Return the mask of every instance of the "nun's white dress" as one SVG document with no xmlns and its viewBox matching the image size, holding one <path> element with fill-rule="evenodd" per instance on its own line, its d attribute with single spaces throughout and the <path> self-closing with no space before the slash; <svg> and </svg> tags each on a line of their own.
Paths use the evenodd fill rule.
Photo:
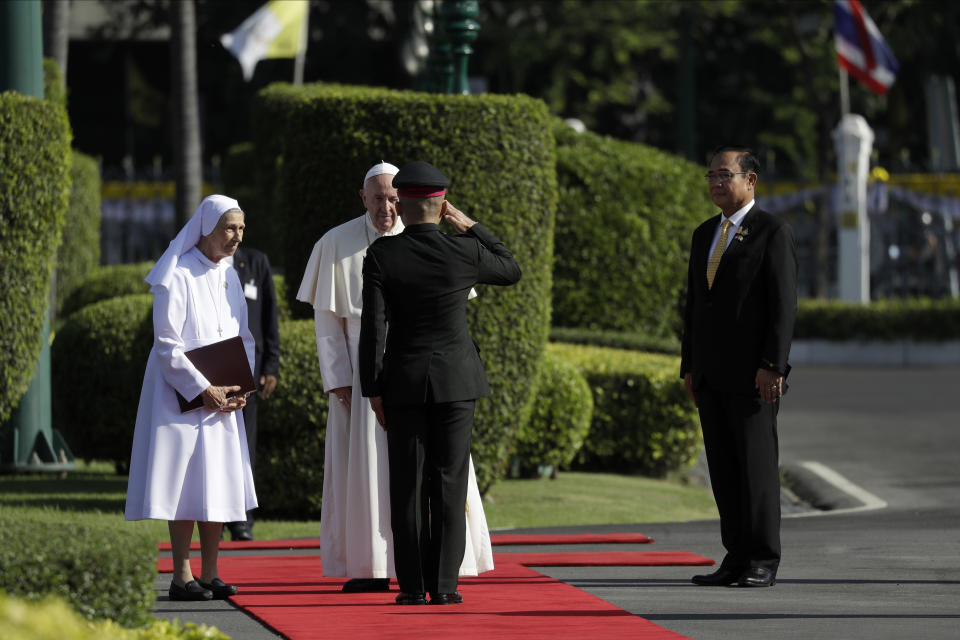
<svg viewBox="0 0 960 640">
<path fill-rule="evenodd" d="M 312 304 L 315 311 L 315 326 L 320 368 L 325 392 L 330 393 L 326 433 L 321 515 L 321 567 L 324 576 L 359 578 L 395 578 L 390 518 L 389 479 L 386 433 L 378 424 L 368 398 L 363 397 L 359 380 L 358 351 L 362 302 L 362 263 L 368 245 L 380 235 L 372 223 L 368 213 L 329 230 L 314 246 L 296 299 Z M 474 576 L 494 568 L 490 537 L 471 457 L 465 513 L 467 526 L 465 552 L 459 575 Z M 341 387 L 352 387 L 351 407 L 343 406 L 331 391 Z M 399 219 L 387 235 L 393 235 L 403 230 L 403 223 Z"/>
<path fill-rule="evenodd" d="M 154 343 L 148 358 L 137 414 L 129 474 L 125 516 L 127 520 L 155 519 L 230 522 L 246 520 L 246 511 L 258 507 L 241 410 L 225 413 L 200 408 L 181 414 L 175 392 L 190 400 L 211 385 L 184 355 L 184 351 L 240 335 L 252 370 L 254 362 L 254 340 L 247 326 L 247 311 L 242 287 L 234 269 L 224 260 L 214 264 L 195 246 L 181 256 L 166 286 L 159 284 L 152 286 Z"/>
</svg>

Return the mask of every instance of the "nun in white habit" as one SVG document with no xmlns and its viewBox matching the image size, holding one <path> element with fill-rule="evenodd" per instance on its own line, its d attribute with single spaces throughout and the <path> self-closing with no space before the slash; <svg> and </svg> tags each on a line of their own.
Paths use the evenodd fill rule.
<svg viewBox="0 0 960 640">
<path fill-rule="evenodd" d="M 367 213 L 329 230 L 315 243 L 296 298 L 313 306 L 319 363 L 325 392 L 329 394 L 321 516 L 321 565 L 323 575 L 349 577 L 342 590 L 350 592 L 388 590 L 390 578 L 395 577 L 390 510 L 386 432 L 378 424 L 368 399 L 362 397 L 359 378 L 358 351 L 362 305 L 362 266 L 367 247 L 380 236 L 399 234 L 404 227 L 396 212 L 397 193 L 391 182 L 399 168 L 383 161 L 366 172 L 360 194 Z M 460 576 L 474 576 L 494 568 L 490 537 L 471 457 L 466 508 L 467 538 Z"/>
<path fill-rule="evenodd" d="M 236 271 L 223 258 L 232 256 L 243 237 L 244 215 L 237 201 L 219 194 L 206 197 L 146 277 L 153 295 L 154 343 L 148 358 L 137 415 L 131 459 L 125 513 L 126 520 L 159 519 L 168 521 L 174 564 L 169 596 L 176 600 L 222 599 L 238 593 L 235 586 L 223 583 L 217 572 L 217 559 L 222 523 L 246 519 L 246 512 L 258 506 L 251 469 L 241 408 L 245 405 L 245 396 L 227 397 L 240 387 L 214 387 L 184 355 L 186 351 L 240 335 L 252 371 L 254 362 L 254 340 L 248 328 L 246 302 Z M 201 541 L 202 576 L 195 580 L 189 564 L 189 546 L 196 521 Z M 175 392 L 189 400 L 202 395 L 203 407 L 181 414 Z"/>
</svg>

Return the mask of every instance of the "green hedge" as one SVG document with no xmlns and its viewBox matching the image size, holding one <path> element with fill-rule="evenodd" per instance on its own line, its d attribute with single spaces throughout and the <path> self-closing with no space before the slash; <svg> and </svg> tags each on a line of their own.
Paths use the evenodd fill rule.
<svg viewBox="0 0 960 640">
<path fill-rule="evenodd" d="M 850 302 L 815 300 L 800 300 L 794 339 L 859 340 L 873 340 L 884 341 L 906 339 L 935 341 L 960 339 L 960 300 L 947 298 L 938 300 L 920 299 L 875 301 L 865 305 Z"/>
<path fill-rule="evenodd" d="M 697 414 L 678 375 L 679 357 L 598 347 L 552 343 L 547 347 L 551 353 L 580 370 L 591 386 L 594 404 L 593 417 L 589 433 L 576 459 L 575 468 L 595 470 L 628 472 L 660 478 L 668 472 L 686 467 L 694 462 L 702 444 Z"/>
<path fill-rule="evenodd" d="M 53 424 L 71 445 L 74 454 L 79 458 L 112 460 L 122 473 L 128 467 L 138 404 L 147 358 L 153 343 L 152 310 L 152 295 L 148 293 L 111 298 L 88 305 L 68 317 L 57 333 L 51 349 Z"/>
<path fill-rule="evenodd" d="M 41 345 L 42 327 L 47 316 L 50 281 L 67 209 L 70 185 L 70 129 L 64 107 L 50 101 L 27 97 L 13 92 L 0 93 L 0 256 L 0 407 L 0 422 L 6 420 L 25 392 L 33 375 Z"/>
<path fill-rule="evenodd" d="M 659 339 L 680 336 L 679 306 L 682 299 L 692 230 L 713 211 L 702 176 L 705 169 L 671 154 L 640 144 L 620 141 L 587 132 L 579 134 L 557 120 L 557 172 L 560 195 L 556 225 L 553 300 L 553 326 L 639 332 Z"/>
<path fill-rule="evenodd" d="M 222 171 L 223 189 L 225 193 L 238 200 L 245 214 L 245 227 L 244 244 L 263 251 L 269 258 L 273 272 L 285 273 L 285 255 L 282 243 L 284 226 L 282 219 L 277 213 L 274 200 L 263 196 L 257 186 L 260 182 L 257 172 L 259 164 L 252 143 L 243 143 L 231 146 L 224 158 Z"/>
<path fill-rule="evenodd" d="M 72 185 L 66 219 L 69 232 L 65 233 L 57 254 L 56 273 L 56 303 L 57 315 L 61 314 L 70 295 L 100 263 L 101 183 L 99 165 L 94 158 L 74 151 L 71 172 Z"/>
<path fill-rule="evenodd" d="M 150 287 L 144 280 L 155 262 L 134 263 L 104 266 L 93 269 L 81 283 L 75 287 L 64 303 L 62 313 L 66 316 L 90 304 L 112 298 L 149 292 Z M 274 275 L 273 279 L 278 299 L 278 315 L 281 320 L 290 319 L 290 309 L 285 297 L 286 285 L 283 275 Z"/>
<path fill-rule="evenodd" d="M 641 333 L 632 332 L 553 327 L 550 332 L 550 341 L 555 342 L 600 346 L 671 355 L 680 355 L 680 342 L 676 337 L 658 338 L 653 338 Z"/>
<path fill-rule="evenodd" d="M 148 622 L 155 602 L 156 540 L 144 530 L 118 519 L 112 521 L 98 514 L 85 514 L 17 507 L 4 507 L 0 514 L 0 591 L 31 599 L 41 599 L 50 595 L 62 597 L 79 613 L 88 619 L 109 618 L 127 626 L 141 625 Z"/>
<path fill-rule="evenodd" d="M 275 179 L 268 179 L 263 199 L 277 201 L 278 223 L 288 232 L 284 240 L 286 267 L 291 283 L 298 282 L 316 240 L 330 228 L 363 213 L 357 194 L 362 177 L 371 165 L 383 159 L 399 165 L 418 159 L 432 162 L 451 179 L 450 200 L 501 237 L 515 255 L 524 273 L 520 284 L 508 288 L 480 287 L 480 298 L 467 305 L 471 331 L 479 345 L 493 390 L 492 398 L 478 402 L 474 444 L 475 463 L 482 491 L 505 472 L 515 431 L 526 421 L 531 388 L 548 334 L 551 279 L 552 242 L 557 193 L 552 120 L 542 102 L 523 96 L 454 96 L 328 85 L 273 85 L 260 92 L 254 108 L 254 141 L 257 158 L 265 164 L 264 175 L 275 172 Z M 311 315 L 307 305 L 297 304 L 293 314 Z M 290 286 L 287 295 L 292 300 L 297 288 Z"/>
<path fill-rule="evenodd" d="M 555 471 L 562 467 L 567 468 L 583 444 L 591 425 L 593 410 L 593 402 L 590 387 L 576 368 L 549 351 L 545 354 L 534 391 L 535 399 L 529 421 L 517 434 L 513 474 L 525 477 L 540 476 L 546 467 Z"/>
<path fill-rule="evenodd" d="M 259 402 L 256 481 L 260 505 L 259 513 L 297 519 L 320 518 L 324 464 L 324 447 L 328 397 L 323 391 L 312 319 L 280 322 L 281 354 L 278 387 L 270 398 Z"/>
</svg>

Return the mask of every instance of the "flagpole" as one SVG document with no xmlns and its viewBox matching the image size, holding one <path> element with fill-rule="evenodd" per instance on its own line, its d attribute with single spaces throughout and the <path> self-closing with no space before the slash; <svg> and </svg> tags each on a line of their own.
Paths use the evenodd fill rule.
<svg viewBox="0 0 960 640">
<path fill-rule="evenodd" d="M 849 76 L 843 67 L 838 64 L 840 98 L 841 118 L 850 113 L 849 82 Z"/>
<path fill-rule="evenodd" d="M 303 84 L 303 80 L 305 61 L 305 55 L 307 46 L 309 15 L 309 4 L 308 2 L 305 16 L 302 22 L 300 40 L 300 46 L 295 57 L 294 74 L 293 84 L 298 86 Z"/>
</svg>

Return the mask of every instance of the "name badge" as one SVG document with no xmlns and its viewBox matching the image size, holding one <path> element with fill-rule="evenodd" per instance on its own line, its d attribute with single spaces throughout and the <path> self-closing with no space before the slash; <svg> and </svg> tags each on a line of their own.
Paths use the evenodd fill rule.
<svg viewBox="0 0 960 640">
<path fill-rule="evenodd" d="M 251 300 L 258 300 L 258 289 L 256 285 L 252 281 L 244 284 L 244 291 L 245 297 Z"/>
</svg>

